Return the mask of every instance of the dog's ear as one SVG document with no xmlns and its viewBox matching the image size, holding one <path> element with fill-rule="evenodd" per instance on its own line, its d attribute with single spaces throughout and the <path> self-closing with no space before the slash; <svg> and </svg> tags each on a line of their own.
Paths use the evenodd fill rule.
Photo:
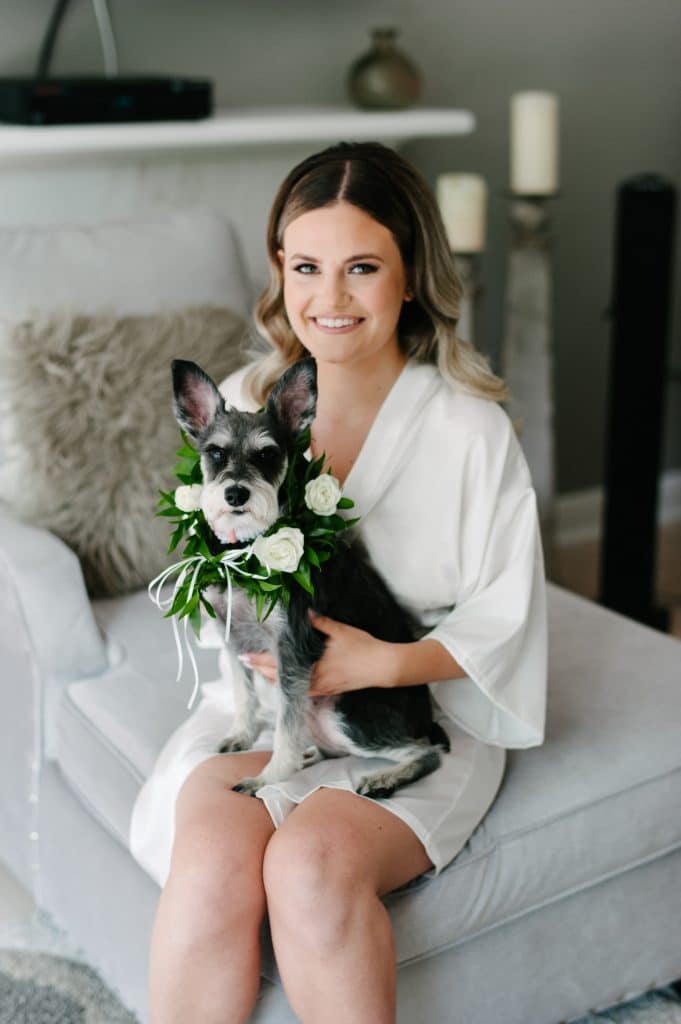
<svg viewBox="0 0 681 1024">
<path fill-rule="evenodd" d="M 295 436 L 299 434 L 310 425 L 315 416 L 317 397 L 317 375 L 316 364 L 313 358 L 309 357 L 300 360 L 288 368 L 273 388 L 267 402 L 267 411 Z"/>
<path fill-rule="evenodd" d="M 195 363 L 183 360 L 173 360 L 172 365 L 175 416 L 180 425 L 192 438 L 197 439 L 201 434 L 213 421 L 218 412 L 225 409 L 224 400 L 211 378 Z"/>
</svg>

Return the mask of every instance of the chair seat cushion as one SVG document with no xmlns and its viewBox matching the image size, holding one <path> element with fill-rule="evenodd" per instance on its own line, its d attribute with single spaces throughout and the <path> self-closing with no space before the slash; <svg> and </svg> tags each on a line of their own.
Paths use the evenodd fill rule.
<svg viewBox="0 0 681 1024">
<path fill-rule="evenodd" d="M 423 878 L 386 897 L 394 928 L 399 963 L 416 960 L 681 847 L 681 747 L 677 738 L 680 642 L 549 584 L 549 693 L 546 741 L 542 747 L 509 752 L 506 776 L 494 805 L 453 863 L 436 879 Z M 175 684 L 176 656 L 170 628 L 142 593 L 95 603 L 95 613 L 119 660 L 104 676 L 73 683 L 66 689 L 58 713 L 58 758 L 63 774 L 94 815 L 121 842 L 126 844 L 133 802 L 166 739 L 187 714 L 188 683 Z M 200 651 L 200 672 L 203 680 L 216 677 L 215 651 Z"/>
</svg>

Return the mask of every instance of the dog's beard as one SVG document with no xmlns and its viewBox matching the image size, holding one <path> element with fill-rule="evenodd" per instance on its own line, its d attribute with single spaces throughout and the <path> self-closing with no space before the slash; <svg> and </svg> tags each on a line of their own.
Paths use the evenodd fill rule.
<svg viewBox="0 0 681 1024">
<path fill-rule="evenodd" d="M 226 504 L 224 497 L 225 484 L 214 481 L 204 486 L 201 499 L 202 509 L 209 525 L 219 540 L 225 543 L 233 543 L 249 541 L 267 529 L 279 516 L 278 492 L 275 488 L 263 481 L 249 485 L 250 495 L 243 510 L 235 510 Z"/>
</svg>

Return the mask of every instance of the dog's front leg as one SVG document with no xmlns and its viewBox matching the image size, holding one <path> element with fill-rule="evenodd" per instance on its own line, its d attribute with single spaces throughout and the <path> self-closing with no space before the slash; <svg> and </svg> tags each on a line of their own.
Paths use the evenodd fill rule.
<svg viewBox="0 0 681 1024">
<path fill-rule="evenodd" d="M 306 715 L 309 702 L 308 692 L 310 683 L 311 667 L 304 667 L 294 658 L 280 651 L 279 682 L 281 693 L 274 736 L 272 757 L 259 776 L 242 780 L 232 788 L 236 791 L 252 795 L 262 786 L 287 779 L 293 774 L 319 759 L 319 755 L 312 756 L 310 751 L 311 735 L 307 726 Z"/>
<path fill-rule="evenodd" d="M 246 670 L 230 647 L 224 647 L 220 653 L 220 665 L 223 679 L 231 685 L 234 698 L 234 718 L 231 732 L 220 745 L 219 752 L 236 752 L 250 749 L 261 730 L 262 721 L 258 713 L 259 703 L 251 672 Z"/>
</svg>

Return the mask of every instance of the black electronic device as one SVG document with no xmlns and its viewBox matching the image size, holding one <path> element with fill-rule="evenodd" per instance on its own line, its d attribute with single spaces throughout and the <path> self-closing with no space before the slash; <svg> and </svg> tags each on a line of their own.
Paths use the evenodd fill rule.
<svg viewBox="0 0 681 1024">
<path fill-rule="evenodd" d="M 176 76 L 142 75 L 138 76 L 59 76 L 40 79 L 32 77 L 0 78 L 0 121 L 16 124 L 33 125 L 138 122 L 199 119 L 209 117 L 213 111 L 213 95 L 212 82 L 204 79 L 190 79 Z"/>
</svg>

